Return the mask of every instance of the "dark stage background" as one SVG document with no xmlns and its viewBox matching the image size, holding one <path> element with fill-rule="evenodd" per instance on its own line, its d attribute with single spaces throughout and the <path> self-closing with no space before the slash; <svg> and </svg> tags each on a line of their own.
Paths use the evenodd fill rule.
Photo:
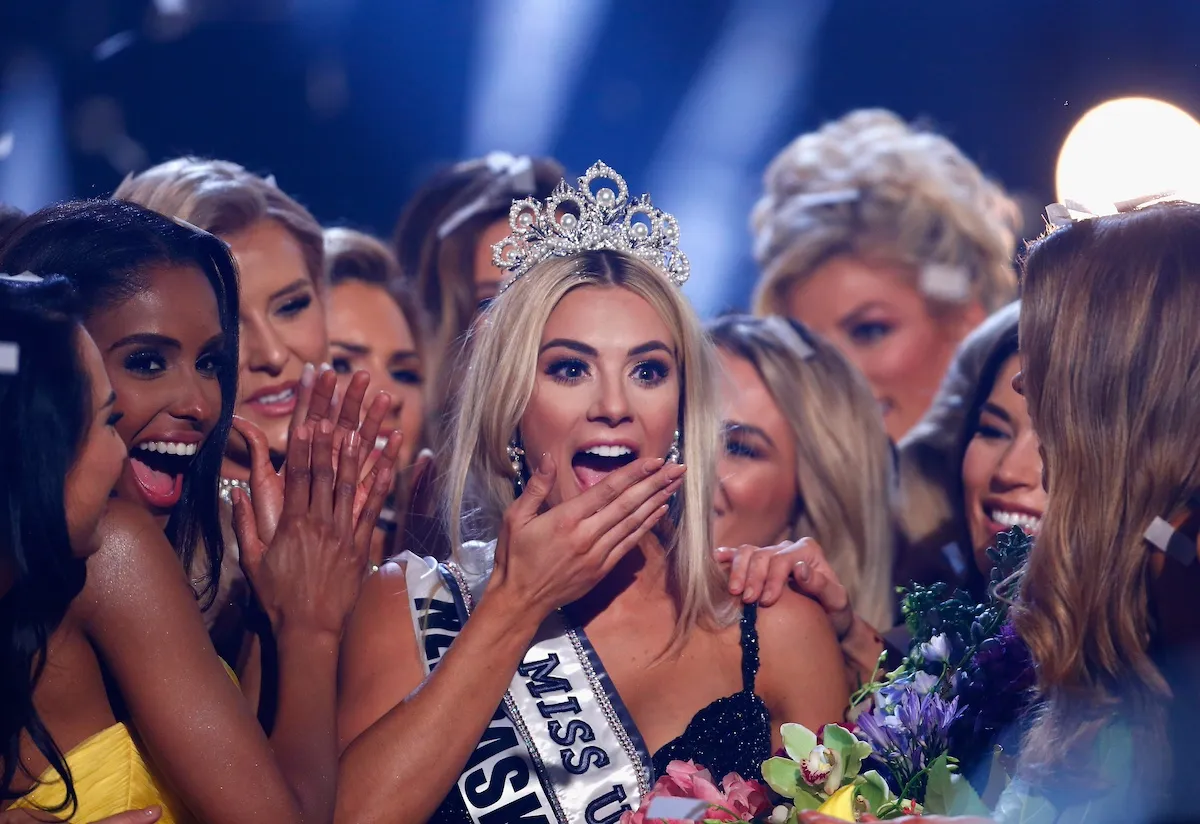
<svg viewBox="0 0 1200 824">
<path fill-rule="evenodd" d="M 745 305 L 753 280 L 746 220 L 767 161 L 790 138 L 854 107 L 884 106 L 937 127 L 1023 199 L 1033 233 L 1042 207 L 1052 200 L 1057 148 L 1085 110 L 1109 98 L 1146 94 L 1200 114 L 1200 3 L 1195 0 L 685 0 L 635 3 L 627 0 L 64 0 L 0 0 L 0 199 L 29 210 L 65 196 L 107 195 L 127 172 L 184 152 L 219 156 L 271 174 L 325 223 L 343 223 L 388 235 L 406 197 L 437 165 L 495 149 L 557 156 L 575 174 L 601 157 L 679 218 L 695 276 L 687 289 L 705 314 Z"/>
</svg>

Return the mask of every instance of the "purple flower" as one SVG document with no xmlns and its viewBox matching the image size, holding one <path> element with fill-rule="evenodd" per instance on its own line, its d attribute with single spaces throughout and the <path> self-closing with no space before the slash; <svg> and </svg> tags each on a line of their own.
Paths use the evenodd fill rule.
<svg viewBox="0 0 1200 824">
<path fill-rule="evenodd" d="M 959 712 L 957 698 L 948 702 L 935 692 L 922 693 L 916 683 L 909 682 L 891 686 L 890 703 L 858 717 L 858 736 L 872 746 L 875 757 L 885 765 L 894 783 L 893 790 L 907 797 L 918 797 L 909 783 L 947 748 L 949 730 Z"/>
</svg>

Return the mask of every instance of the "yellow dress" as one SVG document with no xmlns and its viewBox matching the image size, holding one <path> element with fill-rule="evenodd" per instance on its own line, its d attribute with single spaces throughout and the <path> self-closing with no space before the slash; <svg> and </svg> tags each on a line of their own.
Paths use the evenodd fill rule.
<svg viewBox="0 0 1200 824">
<path fill-rule="evenodd" d="M 159 824 L 194 824 L 195 820 L 181 802 L 167 791 L 155 774 L 126 724 L 118 723 L 93 735 L 66 754 L 65 760 L 71 774 L 79 803 L 77 811 L 66 821 L 86 824 L 122 812 L 158 805 L 164 810 Z M 12 808 L 52 808 L 62 802 L 65 796 L 64 787 L 56 771 L 50 766 L 39 778 L 39 785 L 15 803 Z M 66 815 L 68 809 L 56 815 Z"/>
<path fill-rule="evenodd" d="M 136 737 L 125 723 L 118 723 L 93 735 L 67 753 L 64 759 L 71 775 L 79 805 L 74 815 L 65 821 L 71 824 L 87 824 L 122 812 L 154 806 L 163 808 L 158 824 L 199 824 L 184 804 L 169 791 L 148 762 Z M 12 805 L 11 809 L 48 809 L 59 805 L 65 799 L 65 790 L 58 773 L 49 766 L 41 775 L 37 786 Z M 236 684 L 238 680 L 232 669 L 222 660 L 223 667 Z M 69 809 L 54 815 L 64 816 Z"/>
</svg>

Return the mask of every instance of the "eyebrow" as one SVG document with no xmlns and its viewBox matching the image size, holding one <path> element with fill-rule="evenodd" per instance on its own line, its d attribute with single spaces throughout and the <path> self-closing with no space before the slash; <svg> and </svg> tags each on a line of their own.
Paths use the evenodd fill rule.
<svg viewBox="0 0 1200 824">
<path fill-rule="evenodd" d="M 102 406 L 101 409 L 106 409 L 114 406 L 117 400 L 117 395 L 115 391 L 112 391 L 109 397 Z"/>
<path fill-rule="evenodd" d="M 272 301 L 290 292 L 296 291 L 309 285 L 311 281 L 306 277 L 302 277 L 271 294 L 269 300 Z"/>
<path fill-rule="evenodd" d="M 857 318 L 870 310 L 877 308 L 887 310 L 892 308 L 884 302 L 876 300 L 872 300 L 855 307 L 853 310 L 845 314 L 840 322 L 844 324 Z"/>
<path fill-rule="evenodd" d="M 556 338 L 543 345 L 539 351 L 539 355 L 547 350 L 556 347 L 566 348 L 584 355 L 596 358 L 599 354 L 595 348 L 581 342 L 569 339 Z M 627 355 L 631 357 L 654 351 L 662 351 L 674 356 L 673 350 L 661 341 L 653 340 L 629 349 Z"/>
<path fill-rule="evenodd" d="M 181 348 L 181 343 L 177 340 L 168 336 L 154 333 L 137 333 L 122 338 L 113 343 L 108 350 L 110 352 L 120 347 L 132 344 L 155 345 L 177 348 Z"/>
<path fill-rule="evenodd" d="M 1006 410 L 989 401 L 985 401 L 981 408 L 981 413 L 986 412 L 1000 418 L 1006 422 L 1011 423 L 1011 416 Z"/>
<path fill-rule="evenodd" d="M 772 447 L 775 447 L 774 442 L 766 432 L 760 428 L 749 424 L 734 422 L 726 422 L 725 427 L 726 434 L 744 434 L 759 437 Z"/>
<path fill-rule="evenodd" d="M 368 346 L 341 341 L 331 340 L 329 345 L 338 347 L 353 355 L 363 356 L 370 354 L 371 348 Z M 414 350 L 398 350 L 389 355 L 389 360 L 397 360 L 418 358 L 418 353 Z"/>
</svg>

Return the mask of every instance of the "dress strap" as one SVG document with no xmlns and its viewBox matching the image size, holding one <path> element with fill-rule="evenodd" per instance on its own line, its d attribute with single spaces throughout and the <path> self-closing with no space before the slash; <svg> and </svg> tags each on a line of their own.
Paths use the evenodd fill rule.
<svg viewBox="0 0 1200 824">
<path fill-rule="evenodd" d="M 757 604 L 745 604 L 743 608 L 740 624 L 740 642 L 742 649 L 742 661 L 743 691 L 754 693 L 756 676 L 760 666 L 759 651 L 759 640 L 756 627 Z"/>
</svg>

